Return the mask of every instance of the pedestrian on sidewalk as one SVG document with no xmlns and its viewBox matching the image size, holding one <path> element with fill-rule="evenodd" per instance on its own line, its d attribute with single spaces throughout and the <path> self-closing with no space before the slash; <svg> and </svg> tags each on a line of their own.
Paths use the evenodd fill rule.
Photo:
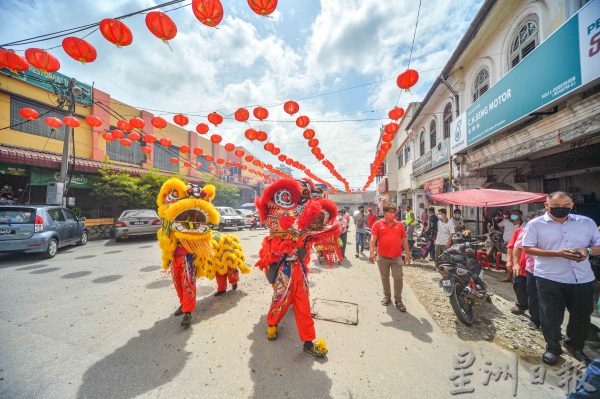
<svg viewBox="0 0 600 399">
<path fill-rule="evenodd" d="M 396 206 L 392 204 L 384 205 L 384 218 L 374 223 L 372 230 L 370 244 L 370 255 L 369 259 L 371 263 L 375 263 L 375 253 L 377 253 L 377 263 L 381 278 L 384 293 L 384 297 L 381 302 L 384 306 L 390 305 L 391 301 L 390 272 L 394 282 L 394 293 L 395 305 L 398 310 L 402 312 L 406 312 L 406 308 L 402 301 L 403 274 L 402 267 L 402 250 L 404 247 L 405 259 L 404 264 L 409 266 L 410 260 L 410 254 L 406 232 L 402 222 L 395 220 L 396 210 Z"/>
<path fill-rule="evenodd" d="M 356 229 L 356 252 L 355 257 L 358 258 L 359 254 L 363 254 L 364 248 L 364 239 L 366 232 L 366 218 L 363 205 L 360 205 L 358 209 L 359 211 L 354 218 L 354 222 Z"/>
<path fill-rule="evenodd" d="M 438 223 L 439 219 L 436 215 L 434 207 L 430 207 L 427 211 L 429 216 L 428 226 L 427 228 L 427 232 L 433 244 L 435 243 L 437 236 Z M 434 262 L 435 258 L 435 246 L 436 245 L 431 245 L 427 251 L 424 256 L 429 255 L 429 260 Z"/>
<path fill-rule="evenodd" d="M 524 226 L 520 226 L 513 234 L 507 246 L 507 259 L 506 266 L 507 270 L 511 270 L 513 283 L 513 287 L 516 297 L 515 307 L 511 308 L 511 313 L 518 315 L 522 315 L 529 309 L 529 305 L 526 281 L 525 266 L 525 252 L 519 251 L 519 256 L 515 250 L 515 245 L 517 240 L 522 239 L 524 228 Z"/>
<path fill-rule="evenodd" d="M 513 275 L 517 275 L 520 273 L 515 273 L 515 265 L 514 260 L 519 259 L 525 254 L 525 265 L 526 287 L 528 301 L 528 305 L 530 317 L 529 328 L 534 329 L 540 329 L 540 314 L 537 288 L 534 274 L 535 262 L 534 256 L 527 254 L 523 251 L 523 238 L 525 234 L 526 227 L 521 232 L 515 243 L 513 251 Z M 528 217 L 529 221 L 541 216 L 544 212 L 540 210 L 528 212 Z M 521 261 L 519 265 L 523 265 Z"/>
<path fill-rule="evenodd" d="M 373 212 L 372 208 L 368 208 L 367 211 L 367 226 L 368 228 L 372 228 L 373 224 L 377 221 L 377 217 L 375 213 Z"/>
<path fill-rule="evenodd" d="M 341 233 L 340 238 L 342 242 L 341 249 L 342 258 L 345 258 L 345 253 L 347 242 L 347 236 L 349 225 L 349 219 L 347 216 L 347 212 L 345 208 L 340 209 L 340 215 L 338 216 L 341 229 Z"/>
<path fill-rule="evenodd" d="M 507 245 L 508 249 L 508 242 L 512 240 L 515 231 L 523 225 L 523 213 L 519 210 L 513 210 L 509 217 L 500 223 L 503 227 L 503 239 Z M 513 272 L 512 267 L 508 267 L 508 263 L 510 260 L 510 255 L 508 255 L 508 250 L 507 251 L 507 265 L 506 270 L 507 274 L 506 277 L 500 280 L 502 282 L 513 282 Z M 506 239 L 508 233 L 508 241 Z M 512 266 L 512 260 L 511 263 Z"/>
<path fill-rule="evenodd" d="M 412 207 L 408 204 L 405 217 L 405 221 L 407 232 L 407 236 L 408 240 L 413 240 L 414 235 L 414 231 L 416 224 L 416 220 L 414 212 L 412 211 Z"/>
<path fill-rule="evenodd" d="M 566 331 L 564 346 L 577 360 L 589 364 L 589 359 L 583 351 L 593 309 L 593 285 L 595 278 L 589 260 L 589 256 L 600 255 L 600 234 L 594 221 L 586 216 L 570 214 L 574 204 L 572 197 L 564 192 L 555 192 L 548 195 L 545 205 L 546 214 L 530 222 L 526 230 L 523 242 L 524 251 L 528 254 L 535 256 L 535 274 L 541 318 L 541 327 L 547 346 L 542 358 L 543 362 L 550 365 L 556 364 L 562 351 L 560 343 L 565 307 L 569 310 L 569 320 Z"/>
<path fill-rule="evenodd" d="M 437 230 L 437 234 L 435 242 L 435 261 L 437 266 L 439 257 L 446 249 L 451 247 L 452 243 L 452 237 L 455 232 L 454 223 L 448 219 L 446 209 L 441 208 L 438 214 Z"/>
<path fill-rule="evenodd" d="M 465 225 L 464 221 L 462 217 L 462 212 L 460 209 L 456 208 L 453 212 L 453 221 L 456 234 L 457 233 L 462 233 L 463 230 L 465 230 Z"/>
<path fill-rule="evenodd" d="M 428 210 L 425 209 L 425 205 L 422 203 L 419 204 L 420 215 L 421 221 L 423 225 L 423 229 L 425 229 L 428 225 L 428 220 L 429 216 L 428 214 Z"/>
</svg>

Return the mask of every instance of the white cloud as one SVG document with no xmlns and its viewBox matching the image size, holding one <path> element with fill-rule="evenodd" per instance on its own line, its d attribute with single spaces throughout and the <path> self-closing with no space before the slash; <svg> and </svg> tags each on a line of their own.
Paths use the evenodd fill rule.
<svg viewBox="0 0 600 399">
<path fill-rule="evenodd" d="M 286 31 L 305 14 L 298 3 L 282 2 L 270 18 L 258 17 L 242 4 L 224 2 L 225 17 L 217 30 L 201 25 L 188 7 L 169 13 L 178 26 L 178 36 L 170 42 L 174 52 L 148 32 L 142 15 L 124 20 L 134 32 L 134 43 L 129 47 L 118 49 L 104 40 L 98 31 L 87 38 L 98 49 L 98 61 L 84 66 L 68 58 L 60 48 L 53 50 L 63 64 L 61 72 L 97 86 L 115 98 L 135 106 L 196 114 L 218 109 L 232 109 L 249 104 L 274 104 L 367 82 L 393 78 L 407 66 L 418 3 L 401 0 L 356 0 L 334 1 L 321 0 L 320 11 L 314 20 L 301 21 L 297 32 Z M 150 0 L 129 0 L 125 2 L 71 1 L 55 1 L 50 8 L 42 1 L 5 1 L 0 18 L 0 36 L 8 40 L 19 39 L 127 13 L 157 3 Z M 401 106 L 422 97 L 447 60 L 470 21 L 474 5 L 482 0 L 472 0 L 464 3 L 438 1 L 423 3 L 411 65 L 421 72 L 421 81 L 412 94 L 402 94 Z M 363 186 L 373 158 L 380 123 L 376 120 L 338 123 L 313 123 L 323 151 L 354 188 Z M 300 102 L 301 110 L 313 120 L 332 120 L 369 118 L 369 114 L 357 114 L 356 110 L 386 109 L 395 105 L 399 91 L 393 79 L 370 87 L 366 95 L 356 96 L 353 90 Z M 339 187 L 337 180 L 314 158 L 295 123 L 267 123 L 263 125 L 275 143 L 285 152 L 307 165 L 314 173 Z M 262 144 L 249 144 L 243 137 L 244 125 L 226 120 L 216 131 L 222 132 L 226 142 L 238 142 L 255 152 L 261 159 L 277 164 L 276 158 L 262 150 Z M 279 107 L 269 109 L 270 120 L 294 121 Z M 334 105 L 353 103 L 352 111 Z M 40 47 L 61 44 L 56 41 L 40 43 Z M 282 38 L 292 36 L 294 40 L 285 42 Z M 337 98 L 351 101 L 332 101 Z"/>
</svg>

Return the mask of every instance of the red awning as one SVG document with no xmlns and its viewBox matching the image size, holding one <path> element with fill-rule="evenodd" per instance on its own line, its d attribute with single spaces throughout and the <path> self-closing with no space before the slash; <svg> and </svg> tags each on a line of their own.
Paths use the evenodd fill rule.
<svg viewBox="0 0 600 399">
<path fill-rule="evenodd" d="M 468 190 L 432 195 L 431 200 L 435 202 L 463 206 L 486 207 L 500 207 L 526 203 L 545 202 L 547 195 L 542 193 L 534 193 L 519 191 L 475 188 Z"/>
</svg>

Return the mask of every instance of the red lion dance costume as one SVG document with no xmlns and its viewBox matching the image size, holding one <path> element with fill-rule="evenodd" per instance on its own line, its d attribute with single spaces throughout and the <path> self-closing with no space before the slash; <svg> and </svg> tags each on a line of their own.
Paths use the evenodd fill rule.
<svg viewBox="0 0 600 399">
<path fill-rule="evenodd" d="M 304 343 L 304 351 L 316 357 L 324 357 L 327 353 L 327 346 L 323 340 L 314 341 L 316 336 L 310 307 L 308 277 L 311 246 L 319 245 L 325 253 L 325 259 L 332 258 L 331 252 L 337 249 L 337 239 L 340 234 L 339 226 L 333 224 L 337 214 L 337 206 L 331 201 L 321 197 L 322 193 L 314 188 L 311 182 L 288 179 L 280 179 L 265 189 L 263 196 L 255 200 L 261 221 L 270 229 L 269 235 L 264 238 L 256 266 L 265 272 L 274 290 L 272 301 L 268 314 L 267 338 L 274 341 L 277 337 L 277 325 L 292 305 L 300 338 Z"/>
</svg>

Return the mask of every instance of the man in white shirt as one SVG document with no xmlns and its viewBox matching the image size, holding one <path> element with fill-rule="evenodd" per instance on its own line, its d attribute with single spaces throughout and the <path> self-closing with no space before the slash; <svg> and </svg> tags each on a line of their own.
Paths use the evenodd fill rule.
<svg viewBox="0 0 600 399">
<path fill-rule="evenodd" d="M 455 228 L 453 222 L 447 218 L 447 213 L 446 209 L 440 209 L 438 215 L 439 218 L 437 232 L 437 236 L 435 242 L 435 261 L 437 265 L 438 259 L 441 254 L 448 248 L 452 245 L 452 237 L 455 232 Z"/>
</svg>

